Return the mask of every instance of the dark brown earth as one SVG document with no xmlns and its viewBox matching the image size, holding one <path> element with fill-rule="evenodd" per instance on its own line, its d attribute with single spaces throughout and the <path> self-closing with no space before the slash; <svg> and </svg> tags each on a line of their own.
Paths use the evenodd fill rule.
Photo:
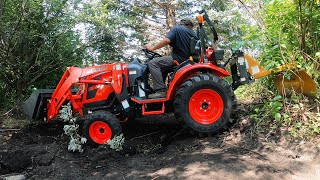
<svg viewBox="0 0 320 180">
<path fill-rule="evenodd" d="M 123 130 L 126 139 L 123 152 L 116 152 L 104 146 L 94 147 L 86 145 L 84 153 L 73 153 L 67 151 L 68 137 L 63 132 L 63 123 L 59 122 L 44 124 L 30 125 L 19 130 L 0 129 L 0 176 L 7 176 L 14 173 L 23 175 L 28 179 L 161 179 L 309 179 L 320 179 L 320 167 L 319 156 L 320 148 L 317 144 L 302 141 L 293 143 L 286 141 L 281 137 L 271 137 L 266 139 L 264 135 L 254 135 L 250 133 L 248 119 L 243 115 L 245 110 L 240 108 L 238 115 L 234 117 L 237 121 L 231 129 L 223 134 L 210 137 L 195 137 L 187 130 L 179 126 L 172 115 L 168 115 L 156 118 L 141 119 L 130 123 Z M 0 125 L 2 120 L 0 116 Z"/>
</svg>

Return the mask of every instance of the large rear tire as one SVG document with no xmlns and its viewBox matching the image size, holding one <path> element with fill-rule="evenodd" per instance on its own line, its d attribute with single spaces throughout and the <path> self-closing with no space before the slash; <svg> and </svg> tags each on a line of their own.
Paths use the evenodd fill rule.
<svg viewBox="0 0 320 180">
<path fill-rule="evenodd" d="M 175 108 L 175 116 L 193 130 L 200 133 L 216 134 L 221 132 L 229 128 L 232 124 L 232 120 L 230 116 L 236 107 L 236 100 L 232 89 L 228 83 L 224 80 L 214 75 L 210 74 L 199 74 L 189 79 L 184 83 L 180 87 L 175 96 L 174 104 Z"/>
<path fill-rule="evenodd" d="M 116 135 L 120 135 L 122 131 L 121 126 L 117 118 L 112 114 L 108 112 L 104 111 L 97 111 L 93 113 L 89 116 L 89 117 L 84 123 L 84 134 L 87 139 L 88 143 L 94 145 L 99 145 L 107 143 L 107 141 L 111 139 Z"/>
</svg>

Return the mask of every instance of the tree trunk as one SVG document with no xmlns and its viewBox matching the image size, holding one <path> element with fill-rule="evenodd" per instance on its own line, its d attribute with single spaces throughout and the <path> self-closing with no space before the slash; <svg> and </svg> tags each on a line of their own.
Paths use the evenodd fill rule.
<svg viewBox="0 0 320 180">
<path fill-rule="evenodd" d="M 174 25 L 175 27 L 176 21 L 176 17 L 175 13 L 176 11 L 176 7 L 172 4 L 166 4 L 166 10 L 165 8 L 166 16 L 166 24 L 168 29 L 171 29 Z"/>
<path fill-rule="evenodd" d="M 167 29 L 170 29 L 176 25 L 176 16 L 175 11 L 176 13 L 176 7 L 173 3 L 173 1 L 169 1 L 169 3 L 168 1 L 166 5 L 165 3 L 164 9 L 165 7 L 166 19 L 166 23 Z M 169 47 L 167 47 L 165 51 L 166 56 L 167 55 L 170 55 L 171 51 L 171 48 Z"/>
<path fill-rule="evenodd" d="M 307 25 L 305 21 L 305 19 L 303 14 L 304 8 L 303 10 L 303 5 L 301 0 L 298 0 L 297 4 L 298 6 L 298 19 L 300 30 L 299 41 L 301 54 L 305 60 L 307 58 L 306 53 L 306 33 Z"/>
<path fill-rule="evenodd" d="M 22 102 L 23 92 L 25 87 L 21 81 L 19 79 L 16 84 L 16 106 L 19 113 L 22 109 L 21 110 L 22 106 Z"/>
</svg>

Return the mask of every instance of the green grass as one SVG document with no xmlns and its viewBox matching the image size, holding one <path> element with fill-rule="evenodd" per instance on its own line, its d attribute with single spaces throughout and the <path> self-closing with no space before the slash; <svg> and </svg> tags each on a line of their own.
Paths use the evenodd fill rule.
<svg viewBox="0 0 320 180">
<path fill-rule="evenodd" d="M 0 117 L 0 128 L 3 129 L 20 129 L 31 124 L 35 123 L 34 121 L 28 120 L 18 120 L 9 116 L 2 116 L 4 117 Z"/>
<path fill-rule="evenodd" d="M 239 87 L 235 92 L 239 103 L 244 102 L 252 102 L 254 105 L 247 106 L 247 112 L 245 116 L 248 116 L 254 126 L 249 128 L 250 132 L 255 134 L 264 133 L 267 137 L 276 134 L 280 133 L 281 135 L 293 140 L 302 139 L 317 139 L 320 135 L 320 104 L 319 97 L 316 98 L 312 97 L 307 97 L 293 92 L 290 97 L 283 97 L 272 91 L 268 90 L 261 82 L 257 81 L 257 82 L 247 85 Z M 259 103 L 253 103 L 258 101 Z"/>
<path fill-rule="evenodd" d="M 256 81 L 256 82 L 249 84 L 240 86 L 235 92 L 236 98 L 237 96 L 238 101 L 245 101 L 259 99 L 266 97 L 267 97 L 273 94 L 273 92 L 272 92 L 265 87 L 260 81 Z"/>
</svg>

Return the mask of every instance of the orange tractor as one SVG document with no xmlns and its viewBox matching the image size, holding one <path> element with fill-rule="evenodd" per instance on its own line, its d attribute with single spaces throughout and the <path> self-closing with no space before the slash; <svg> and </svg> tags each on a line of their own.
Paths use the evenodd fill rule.
<svg viewBox="0 0 320 180">
<path fill-rule="evenodd" d="M 67 103 L 71 104 L 74 113 L 86 116 L 83 132 L 89 142 L 95 144 L 104 144 L 114 136 L 121 134 L 121 127 L 120 123 L 132 118 L 153 115 L 160 115 L 166 113 L 174 113 L 177 120 L 183 122 L 193 130 L 202 133 L 217 133 L 228 128 L 232 122 L 230 116 L 236 108 L 237 102 L 233 91 L 241 85 L 253 82 L 255 78 L 268 75 L 268 71 L 264 70 L 254 59 L 240 51 L 234 51 L 231 58 L 226 62 L 222 63 L 224 51 L 206 46 L 206 35 L 203 26 L 206 21 L 213 33 L 214 41 L 218 39 L 215 29 L 206 12 L 202 11 L 198 17 L 198 30 L 199 40 L 192 39 L 190 49 L 194 56 L 170 69 L 164 69 L 163 73 L 167 80 L 167 93 L 165 98 L 157 99 L 149 99 L 148 95 L 152 90 L 148 83 L 149 75 L 148 66 L 135 57 L 130 64 L 120 63 L 98 65 L 84 68 L 74 67 L 68 67 L 57 86 L 55 90 L 36 90 L 25 103 L 24 108 L 25 113 L 32 119 L 44 119 L 48 122 L 58 117 L 60 108 Z M 147 57 L 147 61 L 159 56 L 157 53 L 144 50 Z M 233 81 L 231 85 L 223 78 L 231 75 L 225 68 L 229 64 Z M 300 83 L 298 86 L 303 87 Z"/>
</svg>

